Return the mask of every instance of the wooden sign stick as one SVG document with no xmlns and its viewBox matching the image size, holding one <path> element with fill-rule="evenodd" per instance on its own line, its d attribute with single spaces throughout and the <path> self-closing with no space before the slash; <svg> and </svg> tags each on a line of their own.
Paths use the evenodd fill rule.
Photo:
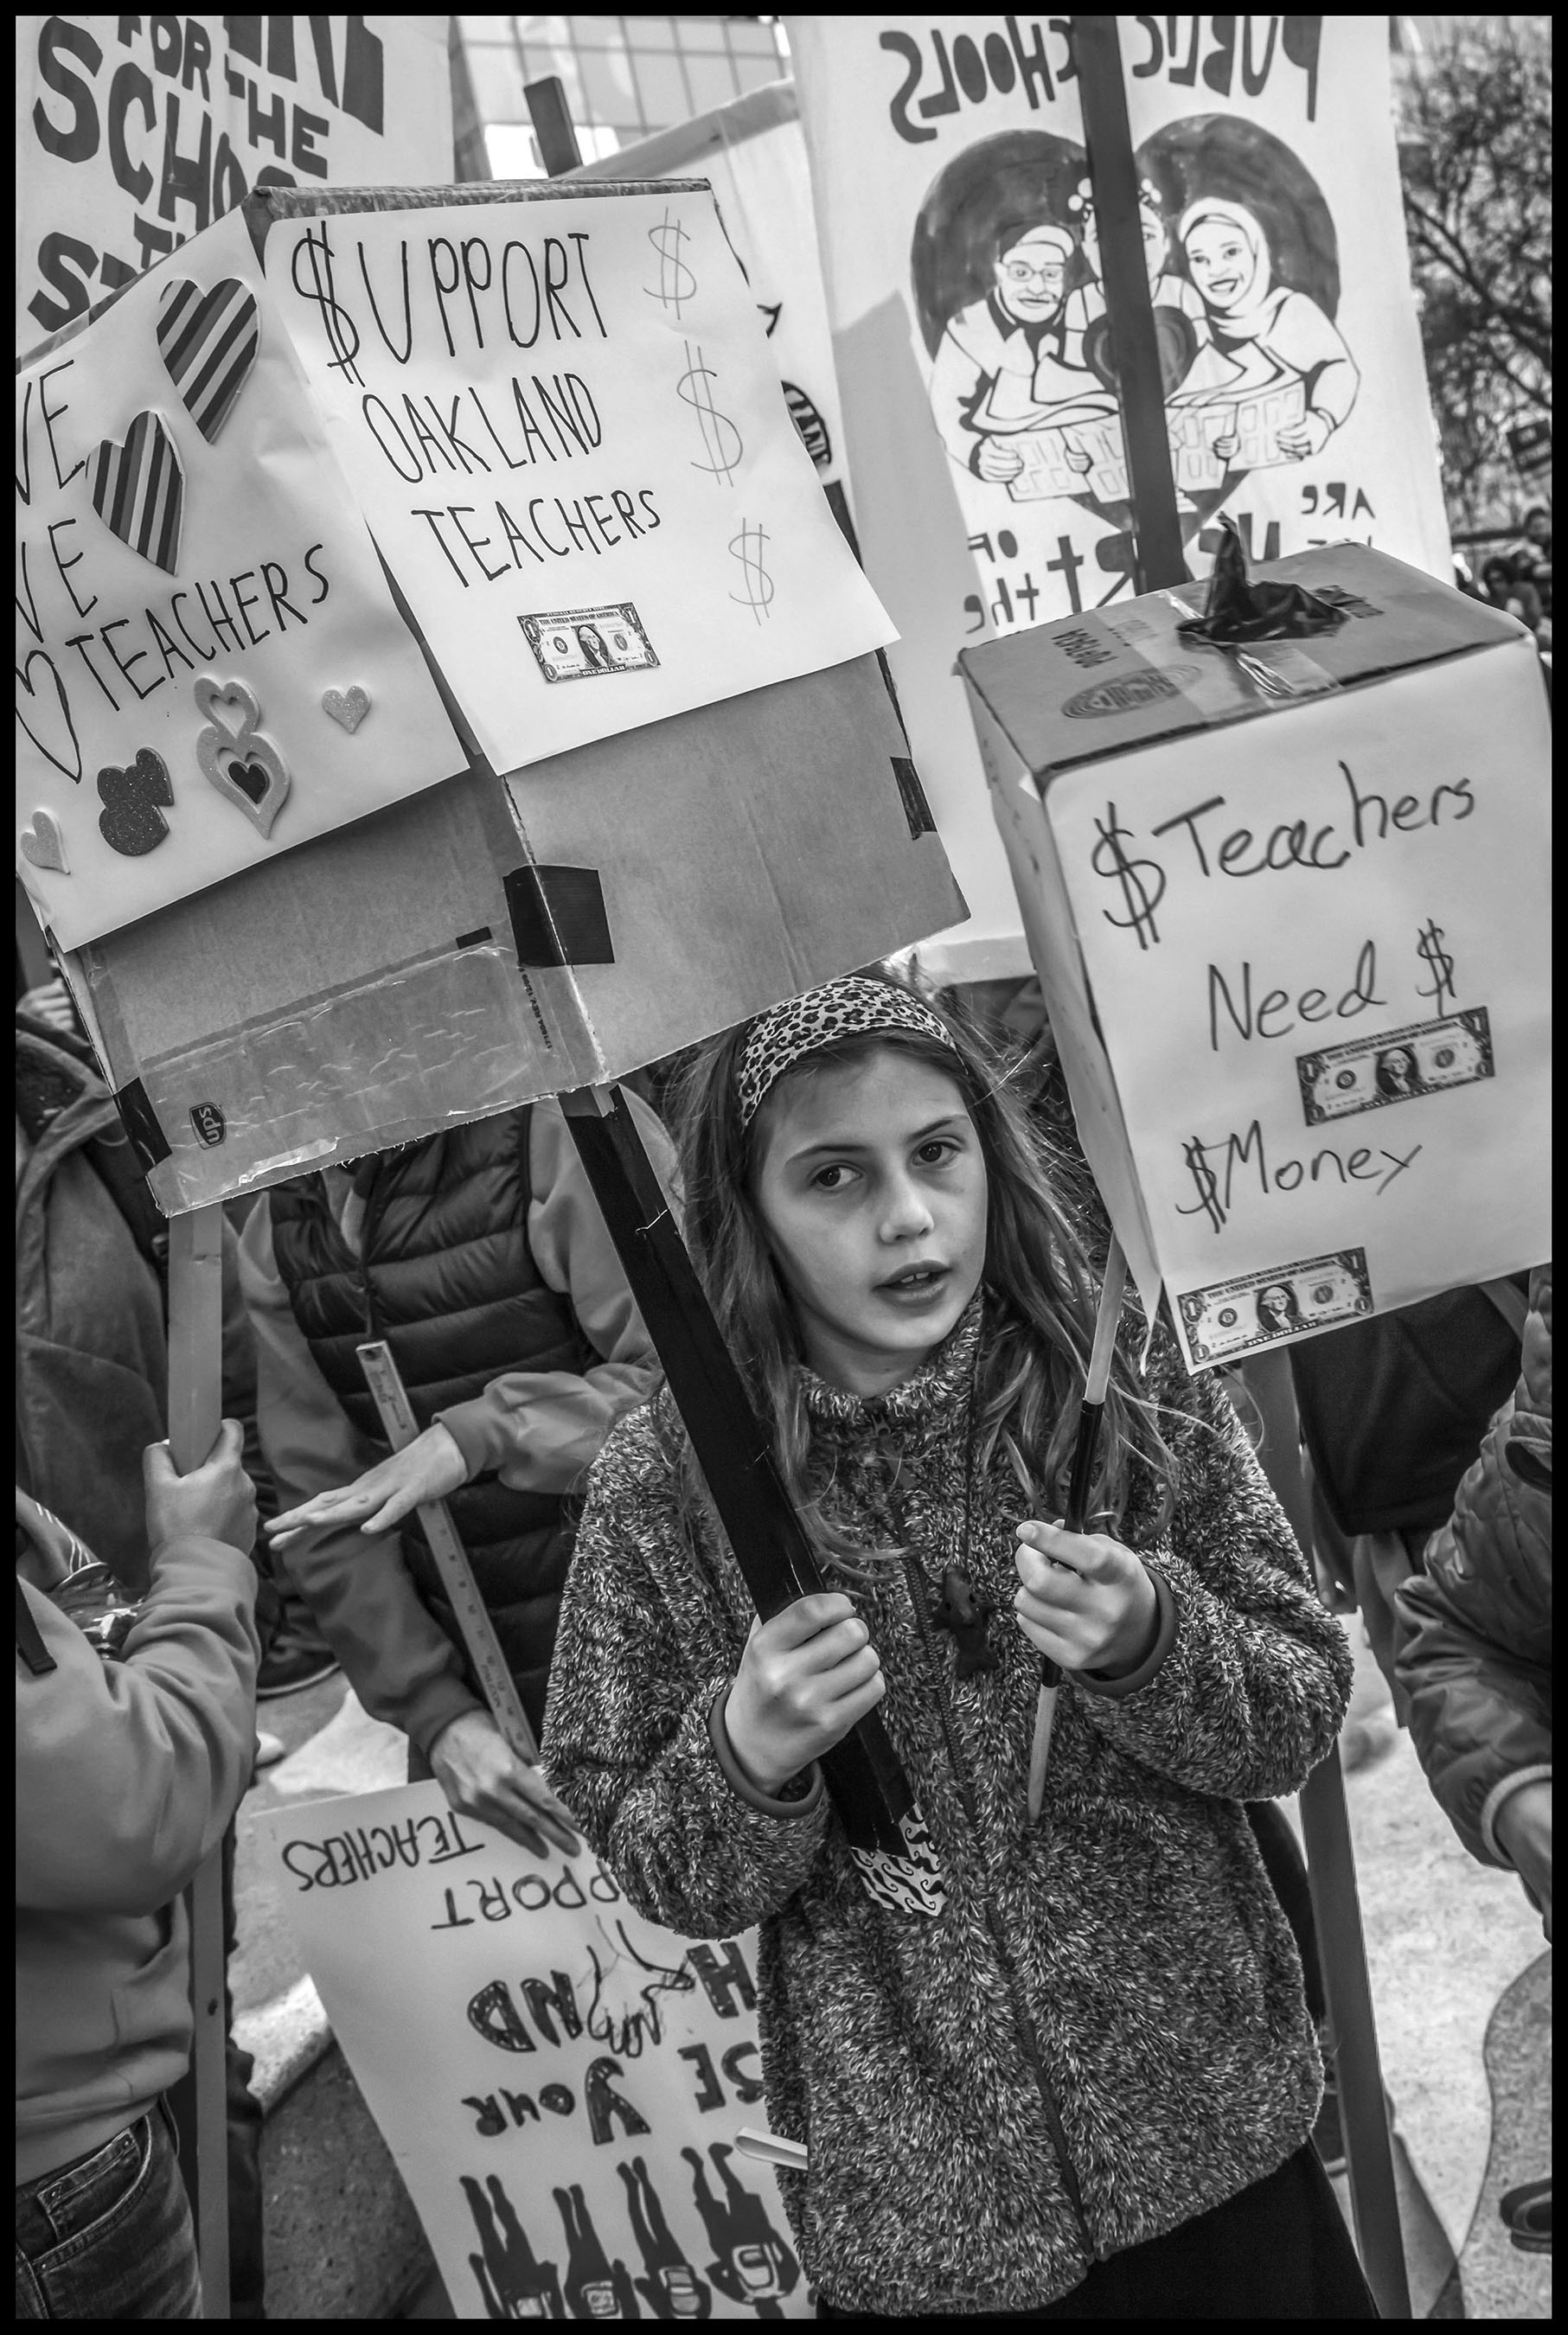
<svg viewBox="0 0 1568 2335">
<path fill-rule="evenodd" d="M 190 1947 L 193 2044 L 189 2071 L 172 2089 L 171 2103 L 183 2144 L 180 2162 L 196 2222 L 205 2318 L 230 2318 L 222 1843 L 208 1855 L 185 1893 Z M 217 1203 L 171 1218 L 169 1248 L 168 1414 L 170 1453 L 177 1471 L 185 1475 L 206 1461 L 219 1434 L 222 1396 L 222 1206 Z"/>
<path fill-rule="evenodd" d="M 1127 1274 L 1127 1260 L 1119 1244 L 1113 1235 L 1105 1270 L 1070 1476 L 1065 1528 L 1073 1533 L 1083 1532 Z M 1028 1811 L 1031 1823 L 1040 1817 L 1061 1671 L 1059 1664 L 1043 1654 L 1040 1659 L 1040 1681 L 1028 1781 Z"/>
</svg>

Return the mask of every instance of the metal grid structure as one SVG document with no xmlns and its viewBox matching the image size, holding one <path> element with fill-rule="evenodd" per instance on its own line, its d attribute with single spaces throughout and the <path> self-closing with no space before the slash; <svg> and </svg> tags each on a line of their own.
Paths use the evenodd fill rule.
<svg viewBox="0 0 1568 2335">
<path fill-rule="evenodd" d="M 493 170 L 499 175 L 528 175 L 541 169 L 522 92 L 527 82 L 559 77 L 586 160 L 594 159 L 720 105 L 789 73 L 788 52 L 778 20 L 748 16 L 459 16 L 458 26 Z"/>
</svg>

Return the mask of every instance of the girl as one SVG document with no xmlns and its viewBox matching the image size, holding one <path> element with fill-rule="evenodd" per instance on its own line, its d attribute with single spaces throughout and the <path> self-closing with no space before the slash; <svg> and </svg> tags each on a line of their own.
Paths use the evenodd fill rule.
<svg viewBox="0 0 1568 2335">
<path fill-rule="evenodd" d="M 1109 1391 L 1094 1533 L 1057 1528 L 1093 1323 L 1096 1291 L 1024 1119 L 969 1036 L 902 987 L 857 977 L 784 1003 L 710 1046 L 693 1070 L 683 1119 L 687 1234 L 715 1309 L 835 1587 L 758 1624 L 666 1398 L 619 1423 L 595 1468 L 563 1610 L 547 1720 L 547 1762 L 592 1844 L 644 1915 L 691 1937 L 726 1937 L 760 1923 L 763 2052 L 771 2126 L 808 2146 L 808 2169 L 779 2176 L 804 2265 L 826 2315 L 1376 2316 L 1325 2177 L 1305 2144 L 1321 2093 L 1321 2059 L 1294 1949 L 1239 1801 L 1294 1791 L 1334 1740 L 1352 1668 L 1225 1399 L 1209 1377 L 1187 1382 L 1163 1341 L 1147 1401 L 1121 1361 Z M 813 1761 L 878 1704 L 933 1836 L 947 1895 L 936 1919 L 881 1909 L 864 1890 Z M 1028 1824 L 1025 1788 L 1042 1652 L 1065 1666 L 1041 1821 Z M 964 1659 L 937 1623 L 964 1615 Z"/>
</svg>

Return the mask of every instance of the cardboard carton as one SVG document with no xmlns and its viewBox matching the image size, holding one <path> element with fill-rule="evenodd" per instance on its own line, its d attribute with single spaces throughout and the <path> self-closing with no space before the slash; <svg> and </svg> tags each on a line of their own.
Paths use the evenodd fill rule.
<svg viewBox="0 0 1568 2335">
<path fill-rule="evenodd" d="M 1515 621 L 1363 546 L 1302 553 L 1261 572 L 1338 602 L 1340 627 L 1304 641 L 1218 650 L 1180 628 L 1202 614 L 1198 589 L 1162 593 L 964 651 L 960 656 L 1006 848 L 1087 1150 L 1147 1308 L 1166 1291 L 1190 1367 L 1206 1367 L 1548 1257 L 1548 711 L 1533 638 Z"/>
<path fill-rule="evenodd" d="M 163 1208 L 172 1214 L 567 1089 L 620 1076 L 801 989 L 917 940 L 964 915 L 876 657 L 868 656 L 600 741 L 498 780 L 484 765 L 86 945 L 66 963 Z"/>
</svg>

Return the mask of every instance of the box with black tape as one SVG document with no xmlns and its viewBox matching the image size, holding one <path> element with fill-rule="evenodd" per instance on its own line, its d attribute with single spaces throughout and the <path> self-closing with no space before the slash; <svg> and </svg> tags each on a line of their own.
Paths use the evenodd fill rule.
<svg viewBox="0 0 1568 2335">
<path fill-rule="evenodd" d="M 67 962 L 161 1206 L 171 1214 L 569 1088 L 612 1080 L 798 991 L 946 925 L 963 914 L 875 655 L 597 742 L 500 780 L 487 772 L 455 778 L 87 945 Z"/>
<path fill-rule="evenodd" d="M 961 659 L 1002 834 L 1085 1146 L 1147 1307 L 1165 1291 L 1190 1367 L 1213 1366 L 1457 1285 L 1496 1278 L 1549 1257 L 1549 715 L 1534 638 L 1510 617 L 1368 547 L 1347 543 L 1261 567 L 1253 583 L 1304 592 L 1317 606 L 1302 638 L 1212 638 L 1201 586 L 1162 592 L 964 651 Z"/>
<path fill-rule="evenodd" d="M 917 941 L 963 916 L 878 659 L 892 629 L 838 531 L 783 400 L 758 316 L 704 182 L 271 192 L 230 214 L 18 368 L 18 484 L 23 490 L 18 870 L 57 945 L 162 1206 L 175 1213 L 551 1093 L 615 1078 L 816 982 Z"/>
</svg>

